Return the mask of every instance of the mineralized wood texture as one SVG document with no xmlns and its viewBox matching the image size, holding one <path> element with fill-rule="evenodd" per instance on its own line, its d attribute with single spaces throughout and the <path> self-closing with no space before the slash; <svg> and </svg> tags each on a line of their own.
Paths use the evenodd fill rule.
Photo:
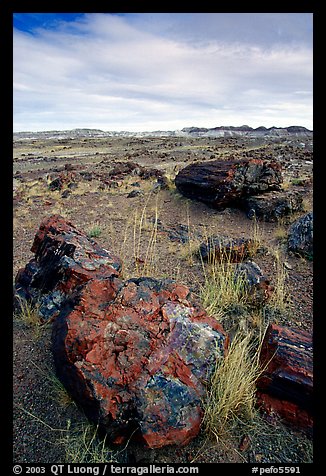
<svg viewBox="0 0 326 476">
<path fill-rule="evenodd" d="M 285 216 L 290 215 L 303 209 L 303 195 L 296 191 L 271 191 L 271 192 L 259 195 L 250 196 L 243 199 L 243 207 L 250 218 L 257 218 L 266 221 L 276 221 Z"/>
<path fill-rule="evenodd" d="M 313 349 L 312 336 L 306 331 L 270 324 L 263 343 L 260 357 L 262 365 L 268 365 L 257 384 L 259 401 L 268 413 L 277 413 L 286 421 L 305 430 L 311 430 L 313 425 Z"/>
</svg>

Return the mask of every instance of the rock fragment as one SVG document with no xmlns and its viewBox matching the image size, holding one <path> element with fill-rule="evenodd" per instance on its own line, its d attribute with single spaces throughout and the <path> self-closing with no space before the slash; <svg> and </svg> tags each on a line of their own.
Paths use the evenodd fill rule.
<svg viewBox="0 0 326 476">
<path fill-rule="evenodd" d="M 288 192 L 290 191 L 271 191 L 271 192 L 259 195 L 256 195 L 244 198 L 242 202 L 245 210 L 249 218 L 256 218 L 270 222 L 276 221 L 283 217 L 290 215 L 303 209 L 303 195 L 296 191 Z"/>
<path fill-rule="evenodd" d="M 269 278 L 265 276 L 261 269 L 254 261 L 249 260 L 235 264 L 235 279 L 241 279 L 245 286 L 248 292 L 248 297 L 252 303 L 261 305 L 268 300 L 269 300 L 273 292 L 274 288 L 271 284 Z"/>
<path fill-rule="evenodd" d="M 313 213 L 311 212 L 300 218 L 294 222 L 290 228 L 288 236 L 288 250 L 308 258 L 313 258 Z"/>
<path fill-rule="evenodd" d="M 244 238 L 233 238 L 222 236 L 211 236 L 204 242 L 200 244 L 199 253 L 203 260 L 211 262 L 217 261 L 236 262 L 242 261 L 249 257 L 253 249 L 254 244 L 253 240 Z"/>
</svg>

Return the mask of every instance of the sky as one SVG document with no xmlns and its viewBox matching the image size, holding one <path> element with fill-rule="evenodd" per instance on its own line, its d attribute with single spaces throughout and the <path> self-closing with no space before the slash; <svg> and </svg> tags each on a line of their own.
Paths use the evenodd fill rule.
<svg viewBox="0 0 326 476">
<path fill-rule="evenodd" d="M 298 125 L 313 130 L 313 13 L 64 13 L 14 13 L 13 20 L 13 132 L 93 128 L 109 131 L 137 131 L 178 130 L 184 127 L 248 126 L 283 127 Z"/>
</svg>

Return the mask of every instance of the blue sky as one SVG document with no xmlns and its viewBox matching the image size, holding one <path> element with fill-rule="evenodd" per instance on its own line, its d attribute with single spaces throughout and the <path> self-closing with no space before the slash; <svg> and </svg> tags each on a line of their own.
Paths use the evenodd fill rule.
<svg viewBox="0 0 326 476">
<path fill-rule="evenodd" d="M 223 125 L 278 126 L 301 125 L 313 130 L 312 114 L 313 78 L 312 13 L 136 13 L 129 14 L 87 13 L 16 13 L 14 17 L 14 85 L 14 131 L 32 131 L 83 127 L 110 130 L 148 131 L 153 130 L 174 130 L 189 126 L 212 127 Z"/>
</svg>

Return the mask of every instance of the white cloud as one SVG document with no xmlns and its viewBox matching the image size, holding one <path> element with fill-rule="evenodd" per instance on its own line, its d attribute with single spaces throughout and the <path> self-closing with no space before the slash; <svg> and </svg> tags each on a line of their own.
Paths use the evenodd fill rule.
<svg viewBox="0 0 326 476">
<path fill-rule="evenodd" d="M 246 123 L 252 126 L 290 125 L 297 124 L 312 128 L 312 51 L 308 41 L 301 45 L 298 41 L 281 43 L 278 34 L 276 43 L 258 42 L 255 38 L 245 43 L 234 33 L 233 41 L 214 36 L 213 23 L 220 20 L 219 14 L 204 15 L 194 19 L 190 14 L 152 14 L 152 23 L 146 14 L 121 16 L 104 14 L 88 14 L 74 22 L 62 23 L 58 29 L 38 29 L 35 35 L 14 30 L 14 130 L 38 130 L 80 127 L 98 127 L 105 130 L 134 130 L 175 129 L 191 125 L 211 127 L 218 125 L 239 125 Z M 201 41 L 197 41 L 198 33 L 191 37 L 191 17 L 202 34 Z"/>
</svg>

